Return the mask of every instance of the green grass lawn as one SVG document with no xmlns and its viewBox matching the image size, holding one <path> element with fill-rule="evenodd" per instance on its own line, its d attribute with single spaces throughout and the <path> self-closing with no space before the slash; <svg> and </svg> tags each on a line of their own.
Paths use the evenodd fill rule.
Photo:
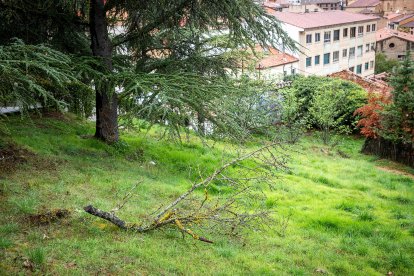
<svg viewBox="0 0 414 276">
<path fill-rule="evenodd" d="M 334 275 L 384 275 L 391 271 L 395 275 L 414 275 L 414 189 L 413 170 L 402 166 L 358 153 L 364 140 L 348 137 L 336 148 L 331 151 L 312 136 L 308 136 L 290 150 L 289 171 L 274 181 L 274 190 L 267 190 L 266 207 L 276 212 L 276 218 L 289 221 L 283 235 L 279 226 L 261 231 L 244 232 L 243 239 L 227 237 L 213 232 L 208 234 L 215 244 L 206 244 L 187 237 L 183 239 L 177 229 L 170 228 L 145 234 L 125 232 L 104 221 L 85 213 L 82 208 L 89 203 L 109 211 L 139 178 L 144 182 L 136 189 L 136 194 L 118 215 L 132 222 L 137 222 L 147 213 L 158 208 L 162 202 L 169 201 L 187 189 L 196 175 L 188 169 L 200 167 L 209 172 L 220 165 L 223 149 L 231 149 L 236 146 L 222 142 L 216 143 L 214 149 L 203 147 L 202 143 L 193 137 L 182 144 L 157 139 L 154 131 L 149 133 L 122 132 L 122 142 L 115 146 L 109 146 L 93 139 L 83 139 L 82 135 L 93 134 L 93 125 L 71 117 L 65 119 L 45 118 L 28 121 L 12 118 L 7 121 L 9 135 L 0 141 L 0 149 L 11 141 L 27 149 L 27 163 L 21 162 L 13 171 L 0 174 L 0 274 L 51 274 L 55 275 L 114 274 L 209 274 L 308 275 L 324 273 Z M 70 217 L 42 226 L 33 225 L 27 219 L 29 215 L 57 208 L 68 208 L 71 212 Z M 338 149 L 345 153 L 349 159 L 338 153 Z"/>
</svg>

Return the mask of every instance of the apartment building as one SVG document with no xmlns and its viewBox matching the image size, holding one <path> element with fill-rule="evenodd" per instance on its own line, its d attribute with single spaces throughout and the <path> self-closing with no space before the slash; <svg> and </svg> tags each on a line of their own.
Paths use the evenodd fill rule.
<svg viewBox="0 0 414 276">
<path fill-rule="evenodd" d="M 364 77 L 374 74 L 375 60 L 376 31 L 378 18 L 373 16 L 333 10 L 335 11 L 331 11 L 308 13 L 299 13 L 273 12 L 272 14 L 280 20 L 284 28 L 292 38 L 302 46 L 299 52 L 293 53 L 299 60 L 299 65 L 298 72 L 306 75 L 327 75 L 344 70 L 348 69 L 353 72 Z"/>
</svg>

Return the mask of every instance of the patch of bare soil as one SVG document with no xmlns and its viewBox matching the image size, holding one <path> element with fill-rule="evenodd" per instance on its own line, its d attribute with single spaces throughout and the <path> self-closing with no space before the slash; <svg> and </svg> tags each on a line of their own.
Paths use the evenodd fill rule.
<svg viewBox="0 0 414 276">
<path fill-rule="evenodd" d="M 404 171 L 399 170 L 392 168 L 381 166 L 377 166 L 377 168 L 383 171 L 390 172 L 396 174 L 405 176 L 410 178 L 414 180 L 414 175 Z"/>
<path fill-rule="evenodd" d="M 53 210 L 49 210 L 42 213 L 34 214 L 28 216 L 27 218 L 30 223 L 30 224 L 39 225 L 44 225 L 52 223 L 65 218 L 69 216 L 70 215 L 70 211 L 66 209 L 57 209 Z"/>
<path fill-rule="evenodd" d="M 28 162 L 28 160 L 34 158 L 35 154 L 32 152 L 13 143 L 8 143 L 0 147 L 0 175 L 12 172 L 20 165 Z"/>
</svg>

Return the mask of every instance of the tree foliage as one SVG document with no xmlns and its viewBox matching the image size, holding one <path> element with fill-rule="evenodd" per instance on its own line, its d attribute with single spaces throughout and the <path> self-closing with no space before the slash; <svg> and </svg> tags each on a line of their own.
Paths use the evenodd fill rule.
<svg viewBox="0 0 414 276">
<path fill-rule="evenodd" d="M 377 53 L 375 59 L 375 74 L 379 74 L 385 72 L 391 73 L 392 72 L 394 68 L 398 67 L 398 66 L 400 62 L 397 60 L 392 59 L 388 59 L 385 54 L 381 53 Z"/>
<path fill-rule="evenodd" d="M 21 111 L 24 112 L 40 104 L 45 107 L 52 106 L 59 108 L 64 107 L 64 103 L 58 95 L 69 95 L 68 86 L 78 82 L 72 70 L 70 57 L 58 51 L 42 45 L 26 45 L 19 40 L 7 46 L 0 46 L 0 100 L 3 106 L 19 106 Z"/>
<path fill-rule="evenodd" d="M 361 132 L 368 138 L 377 138 L 381 137 L 386 139 L 395 143 L 412 143 L 414 139 L 414 71 L 413 62 L 410 57 L 410 53 L 407 53 L 406 58 L 396 70 L 391 79 L 391 84 L 393 88 L 391 94 L 385 93 L 371 93 L 368 104 L 357 110 L 356 113 L 360 114 L 362 117 L 358 124 L 362 127 Z"/>
<path fill-rule="evenodd" d="M 307 118 L 311 122 L 316 122 L 316 113 L 312 114 L 309 109 L 313 106 L 314 111 L 318 103 L 322 103 L 322 99 L 315 100 L 315 97 L 326 97 L 327 101 L 331 100 L 333 102 L 335 110 L 329 111 L 335 114 L 333 119 L 337 122 L 338 126 L 345 127 L 351 130 L 354 130 L 358 120 L 353 115 L 355 110 L 365 104 L 367 100 L 367 93 L 359 86 L 351 82 L 340 79 L 327 77 L 319 77 L 313 76 L 307 77 L 299 76 L 294 79 L 291 87 L 284 89 L 286 93 L 294 94 L 296 98 L 301 100 L 296 102 L 293 104 L 298 105 L 298 113 Z M 341 98 L 340 104 L 335 104 L 337 100 L 337 97 Z"/>
<path fill-rule="evenodd" d="M 258 86 L 240 82 L 236 84 L 232 81 L 228 81 L 228 70 L 237 67 L 237 49 L 251 47 L 258 43 L 264 46 L 282 46 L 286 48 L 295 49 L 295 44 L 282 29 L 275 17 L 267 14 L 261 6 L 252 0 L 200 1 L 191 0 L 169 1 L 162 0 L 152 1 L 95 0 L 91 1 L 77 0 L 49 0 L 38 2 L 23 0 L 13 1 L 5 0 L 0 2 L 2 20 L 0 27 L 1 44 L 8 43 L 11 37 L 8 30 L 16 25 L 16 31 L 13 35 L 29 43 L 47 43 L 56 49 L 75 55 L 73 59 L 81 60 L 80 64 L 87 65 L 84 69 L 74 63 L 73 68 L 79 70 L 77 76 L 83 82 L 94 88 L 97 95 L 97 137 L 113 143 L 117 138 L 117 100 L 119 96 L 123 114 L 135 115 L 155 123 L 167 123 L 177 132 L 186 122 L 188 117 L 195 114 L 209 117 L 218 129 L 227 124 L 227 130 L 232 133 L 242 133 L 241 129 L 250 123 L 234 120 L 235 112 L 219 111 L 220 103 L 223 99 L 236 101 L 235 90 L 243 91 Z M 90 108 L 81 107 L 73 98 L 67 99 L 68 93 L 63 93 L 60 97 L 85 113 L 89 113 Z M 105 52 L 99 51 L 96 47 L 104 44 Z M 198 75 L 197 81 L 190 75 Z M 245 124 L 236 127 L 235 122 Z M 72 85 L 72 91 L 79 90 Z M 103 128 L 109 128 L 105 131 L 98 131 Z M 92 44 L 92 53 L 88 46 Z M 220 97 L 218 92 L 219 86 L 221 90 Z M 103 40 L 96 44 L 98 38 Z M 188 78 L 183 76 L 189 74 Z"/>
</svg>

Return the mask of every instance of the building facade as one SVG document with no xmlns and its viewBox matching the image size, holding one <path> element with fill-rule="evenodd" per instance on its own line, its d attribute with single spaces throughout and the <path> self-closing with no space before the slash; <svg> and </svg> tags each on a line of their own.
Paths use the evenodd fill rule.
<svg viewBox="0 0 414 276">
<path fill-rule="evenodd" d="M 377 35 L 377 44 L 376 51 L 384 53 L 388 58 L 401 60 L 405 58 L 407 51 L 410 50 L 412 58 L 414 59 L 414 35 L 407 33 L 387 28 L 383 28 L 377 32 L 376 37 Z"/>
<path fill-rule="evenodd" d="M 375 60 L 376 31 L 377 27 L 377 17 L 351 13 L 342 11 L 328 11 L 324 12 L 295 14 L 291 13 L 273 13 L 280 20 L 291 37 L 301 45 L 300 52 L 293 53 L 299 60 L 299 73 L 306 75 L 327 75 L 347 69 L 361 76 L 365 77 L 374 74 Z"/>
</svg>

